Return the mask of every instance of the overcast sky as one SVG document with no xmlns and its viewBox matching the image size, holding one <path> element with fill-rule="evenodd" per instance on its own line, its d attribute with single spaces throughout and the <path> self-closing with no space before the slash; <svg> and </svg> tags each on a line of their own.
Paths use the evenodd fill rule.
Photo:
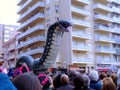
<svg viewBox="0 0 120 90">
<path fill-rule="evenodd" d="M 18 24 L 16 23 L 18 16 L 17 12 L 19 8 L 17 5 L 18 0 L 0 0 L 0 24 Z"/>
</svg>

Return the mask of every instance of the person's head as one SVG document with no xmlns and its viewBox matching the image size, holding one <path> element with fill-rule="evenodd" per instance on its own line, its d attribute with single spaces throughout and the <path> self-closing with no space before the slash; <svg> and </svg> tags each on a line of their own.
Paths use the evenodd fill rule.
<svg viewBox="0 0 120 90">
<path fill-rule="evenodd" d="M 13 83 L 16 87 L 18 90 L 42 90 L 41 86 L 37 77 L 38 76 L 33 75 L 35 74 L 31 72 L 28 73 L 27 71 L 26 73 L 24 73 L 20 75 L 19 75 L 16 77 L 15 78 L 13 81 Z"/>
<path fill-rule="evenodd" d="M 43 73 L 39 73 L 37 77 L 38 77 L 39 81 L 39 83 L 44 87 L 42 88 L 46 88 L 50 87 L 51 83 L 49 76 Z"/>
<path fill-rule="evenodd" d="M 99 79 L 102 80 L 107 77 L 107 74 L 103 72 L 101 74 L 100 72 Z"/>
<path fill-rule="evenodd" d="M 83 88 L 84 86 L 84 80 L 81 75 L 78 74 L 73 80 L 74 86 L 74 87 L 79 88 Z"/>
<path fill-rule="evenodd" d="M 85 74 L 83 74 L 82 77 L 84 80 L 84 87 L 89 87 L 90 83 L 90 81 L 89 77 Z"/>
<path fill-rule="evenodd" d="M 99 73 L 95 70 L 91 70 L 93 71 L 90 71 L 89 76 L 90 80 L 93 81 L 97 81 L 99 77 L 98 74 Z"/>
<path fill-rule="evenodd" d="M 60 80 L 62 74 L 58 74 L 57 76 L 53 78 L 53 82 L 54 88 L 60 88 L 58 87 L 62 86 L 62 84 Z"/>
<path fill-rule="evenodd" d="M 62 74 L 60 78 L 61 83 L 64 85 L 64 84 L 68 84 L 69 83 L 69 79 L 68 75 L 64 74 Z"/>
<path fill-rule="evenodd" d="M 116 90 L 116 87 L 113 81 L 110 77 L 107 77 L 103 79 L 102 82 L 102 90 Z"/>
</svg>

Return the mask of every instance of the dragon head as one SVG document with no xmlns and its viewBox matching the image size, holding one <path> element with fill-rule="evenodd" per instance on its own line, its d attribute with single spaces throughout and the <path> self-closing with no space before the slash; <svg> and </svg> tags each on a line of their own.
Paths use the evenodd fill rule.
<svg viewBox="0 0 120 90">
<path fill-rule="evenodd" d="M 67 29 L 70 25 L 71 26 L 73 25 L 69 22 L 67 21 L 61 20 L 57 22 L 58 26 L 64 30 L 66 32 L 70 31 Z"/>
</svg>

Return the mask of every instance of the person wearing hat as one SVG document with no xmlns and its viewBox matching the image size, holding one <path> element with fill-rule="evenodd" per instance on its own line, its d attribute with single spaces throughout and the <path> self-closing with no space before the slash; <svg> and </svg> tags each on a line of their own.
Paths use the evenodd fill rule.
<svg viewBox="0 0 120 90">
<path fill-rule="evenodd" d="M 43 90 L 52 90 L 53 86 L 52 88 L 50 87 L 52 83 L 52 81 L 50 80 L 52 80 L 49 76 L 44 73 L 39 73 L 37 77 L 38 77 L 39 80 L 41 85 L 43 86 L 42 89 Z"/>
</svg>

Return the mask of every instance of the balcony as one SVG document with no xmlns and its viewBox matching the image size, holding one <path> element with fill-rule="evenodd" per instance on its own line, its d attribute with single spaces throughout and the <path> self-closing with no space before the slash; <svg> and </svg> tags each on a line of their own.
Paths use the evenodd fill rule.
<svg viewBox="0 0 120 90">
<path fill-rule="evenodd" d="M 29 34 L 30 34 L 36 31 L 41 29 L 41 30 L 45 29 L 45 26 L 43 25 L 37 24 L 39 25 L 37 25 L 33 27 L 32 27 L 24 32 L 25 33 L 20 33 L 20 34 L 17 38 L 17 40 L 28 35 Z"/>
<path fill-rule="evenodd" d="M 76 0 L 76 1 L 81 3 L 85 5 L 86 5 L 90 4 L 90 0 Z"/>
<path fill-rule="evenodd" d="M 111 43 L 115 43 L 115 40 L 111 38 L 103 36 L 98 36 L 100 37 L 96 37 L 95 40 L 97 42 L 104 42 Z"/>
<path fill-rule="evenodd" d="M 23 4 L 23 3 L 27 1 L 25 0 L 18 0 L 17 5 Z"/>
<path fill-rule="evenodd" d="M 119 55 L 120 55 L 120 48 L 116 48 L 116 54 Z"/>
<path fill-rule="evenodd" d="M 73 43 L 72 48 L 73 50 L 84 51 L 92 51 L 92 47 L 91 46 L 83 45 L 74 45 Z"/>
<path fill-rule="evenodd" d="M 120 44 L 120 36 L 116 36 L 115 38 L 115 42 L 116 44 Z"/>
<path fill-rule="evenodd" d="M 19 48 L 24 47 L 30 44 L 40 41 L 45 41 L 46 40 L 44 36 L 35 36 L 37 37 L 30 38 L 25 41 L 20 43 L 16 48 L 18 49 Z"/>
<path fill-rule="evenodd" d="M 19 57 L 25 55 L 31 55 L 39 53 L 43 53 L 44 49 L 43 47 L 38 47 L 40 48 L 33 49 L 29 49 L 25 52 L 21 52 L 20 55 L 16 56 Z"/>
<path fill-rule="evenodd" d="M 108 22 L 112 22 L 112 18 L 109 17 L 109 16 L 101 14 L 94 14 L 94 20 L 100 20 Z"/>
<path fill-rule="evenodd" d="M 43 13 L 38 13 L 34 15 L 34 16 L 27 20 L 19 26 L 18 31 L 22 29 L 24 27 L 35 21 L 39 20 L 40 19 L 44 19 L 45 17 Z"/>
<path fill-rule="evenodd" d="M 45 3 L 43 2 L 39 2 L 34 5 L 21 15 L 17 21 L 18 22 L 22 22 L 20 21 L 24 18 L 37 8 L 40 7 L 45 7 Z"/>
<path fill-rule="evenodd" d="M 96 62 L 98 64 L 113 64 L 117 63 L 115 60 L 107 59 L 100 58 L 102 59 L 97 59 Z"/>
<path fill-rule="evenodd" d="M 78 7 L 74 6 L 72 6 L 71 9 L 73 12 L 80 14 L 84 16 L 89 16 L 90 14 L 91 13 L 83 8 Z"/>
<path fill-rule="evenodd" d="M 82 33 L 78 31 L 79 32 L 72 32 L 72 36 L 77 38 L 86 39 L 91 39 L 91 37 L 92 39 L 91 34 Z"/>
<path fill-rule="evenodd" d="M 77 25 L 85 28 L 90 27 L 91 27 L 91 23 L 80 19 L 72 19 L 72 21 L 73 25 Z"/>
<path fill-rule="evenodd" d="M 9 55 L 9 61 L 11 59 L 15 59 L 16 55 L 15 57 L 15 53 Z"/>
<path fill-rule="evenodd" d="M 112 11 L 117 13 L 120 14 L 120 9 L 114 6 L 112 6 Z"/>
<path fill-rule="evenodd" d="M 95 24 L 94 29 L 95 31 L 99 31 L 104 32 L 102 31 L 107 32 L 115 32 L 114 29 L 108 26 L 107 26 L 100 24 Z"/>
<path fill-rule="evenodd" d="M 100 48 L 96 48 L 96 53 L 102 53 L 111 54 L 115 54 L 115 49 L 111 49 L 109 46 L 109 48 L 99 47 Z"/>
<path fill-rule="evenodd" d="M 115 3 L 120 4 L 120 0 L 110 0 Z"/>
<path fill-rule="evenodd" d="M 93 63 L 93 60 L 90 58 L 85 58 L 77 57 L 73 57 L 72 62 L 75 63 Z"/>
<path fill-rule="evenodd" d="M 113 18 L 113 22 L 120 24 L 120 18 L 114 17 Z"/>
<path fill-rule="evenodd" d="M 120 34 L 120 28 L 116 27 L 113 28 L 115 33 Z"/>
<path fill-rule="evenodd" d="M 94 3 L 93 9 L 99 11 L 103 12 L 103 10 L 107 12 L 112 12 L 112 8 L 108 7 L 107 8 L 107 4 L 106 6 L 102 4 L 96 3 L 95 5 Z"/>
<path fill-rule="evenodd" d="M 33 1 L 31 0 L 27 0 L 22 6 L 21 5 L 18 11 L 18 13 L 19 13 L 27 7 L 28 7 L 28 5 Z"/>
</svg>

